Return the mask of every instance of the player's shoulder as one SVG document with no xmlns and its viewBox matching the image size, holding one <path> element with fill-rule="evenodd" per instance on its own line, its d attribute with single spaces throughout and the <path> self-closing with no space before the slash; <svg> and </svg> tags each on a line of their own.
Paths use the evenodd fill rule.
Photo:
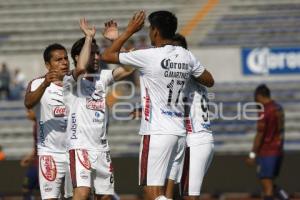
<svg viewBox="0 0 300 200">
<path fill-rule="evenodd" d="M 45 79 L 45 76 L 40 76 L 38 77 L 37 77 L 31 80 L 30 83 L 30 84 L 37 85 L 41 84 Z"/>
<path fill-rule="evenodd" d="M 113 70 L 109 69 L 103 69 L 105 70 L 101 70 L 100 73 L 100 79 L 103 78 L 107 77 L 110 76 L 108 77 L 112 76 Z"/>
</svg>

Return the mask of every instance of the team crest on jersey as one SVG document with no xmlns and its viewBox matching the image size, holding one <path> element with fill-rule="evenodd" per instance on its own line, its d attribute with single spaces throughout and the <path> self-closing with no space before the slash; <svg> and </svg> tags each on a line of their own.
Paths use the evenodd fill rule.
<svg viewBox="0 0 300 200">
<path fill-rule="evenodd" d="M 67 111 L 66 106 L 62 105 L 64 106 L 54 106 L 53 109 L 53 116 L 56 117 L 63 117 L 67 115 Z"/>
<path fill-rule="evenodd" d="M 105 109 L 105 103 L 103 99 L 98 99 L 98 100 L 90 98 L 86 98 L 86 108 L 92 110 L 101 111 Z"/>
<path fill-rule="evenodd" d="M 54 181 L 56 177 L 57 173 L 56 165 L 54 160 L 52 156 L 46 155 L 42 155 L 44 156 L 40 156 L 40 167 L 42 174 L 46 180 L 50 181 Z"/>
<path fill-rule="evenodd" d="M 77 156 L 82 166 L 89 170 L 91 167 L 91 166 L 88 156 L 88 152 L 85 150 L 79 150 L 81 151 L 77 151 Z"/>
</svg>

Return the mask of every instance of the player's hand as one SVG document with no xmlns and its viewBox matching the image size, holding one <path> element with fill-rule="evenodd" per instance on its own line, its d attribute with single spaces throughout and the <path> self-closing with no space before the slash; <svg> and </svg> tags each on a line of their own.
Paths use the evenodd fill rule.
<svg viewBox="0 0 300 200">
<path fill-rule="evenodd" d="M 102 33 L 105 38 L 111 41 L 113 41 L 117 39 L 119 35 L 118 32 L 118 28 L 117 23 L 113 20 L 109 20 L 111 21 L 105 22 L 105 27 L 103 33 Z"/>
<path fill-rule="evenodd" d="M 80 28 L 85 35 L 87 37 L 94 38 L 96 31 L 96 30 L 95 26 L 91 27 L 89 25 L 86 19 L 87 18 L 83 18 L 81 19 L 80 20 Z"/>
<path fill-rule="evenodd" d="M 254 166 L 255 164 L 255 159 L 249 158 L 250 157 L 246 158 L 245 163 L 246 161 L 246 164 L 250 166 Z"/>
<path fill-rule="evenodd" d="M 59 81 L 60 75 L 60 73 L 56 70 L 51 70 L 53 71 L 49 71 L 45 76 L 45 78 L 44 83 L 47 88 L 51 83 L 52 82 Z"/>
<path fill-rule="evenodd" d="M 145 19 L 146 16 L 144 11 L 140 11 L 136 13 L 135 13 L 133 17 L 129 22 L 128 27 L 127 25 L 126 31 L 127 31 L 132 34 L 138 31 L 143 27 Z"/>
</svg>

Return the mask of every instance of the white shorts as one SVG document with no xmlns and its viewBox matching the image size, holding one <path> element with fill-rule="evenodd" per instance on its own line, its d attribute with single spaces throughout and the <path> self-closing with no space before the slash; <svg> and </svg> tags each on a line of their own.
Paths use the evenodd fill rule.
<svg viewBox="0 0 300 200">
<path fill-rule="evenodd" d="M 182 159 L 181 157 L 175 158 L 180 154 L 183 158 L 185 146 L 185 136 L 167 135 L 144 135 L 142 138 L 140 147 L 139 172 L 139 185 L 148 186 L 164 186 L 165 182 L 169 175 L 171 171 L 171 169 L 174 164 L 175 160 Z"/>
<path fill-rule="evenodd" d="M 173 181 L 177 184 L 180 183 L 182 175 L 183 166 L 184 162 L 184 155 L 185 151 L 181 149 L 185 149 L 186 147 L 186 143 L 182 143 L 184 144 L 179 145 L 177 149 L 177 154 L 175 158 L 172 166 L 171 169 L 168 174 L 168 179 L 175 180 Z"/>
<path fill-rule="evenodd" d="M 71 197 L 72 195 L 72 188 L 68 163 L 68 157 L 67 153 L 65 154 L 51 153 L 43 153 L 43 155 L 39 155 L 39 178 L 40 190 L 42 199 L 60 198 L 61 196 L 61 187 L 64 181 L 65 184 L 64 189 L 65 189 L 64 193 L 66 198 Z"/>
<path fill-rule="evenodd" d="M 70 167 L 72 183 L 74 188 L 79 187 L 87 187 L 94 188 L 95 194 L 99 195 L 104 194 L 110 195 L 114 194 L 114 181 L 112 164 L 110 154 L 110 152 L 108 151 L 99 152 L 80 149 L 69 150 L 70 158 Z"/>
<path fill-rule="evenodd" d="M 187 147 L 186 149 L 182 176 L 181 183 L 181 190 L 184 196 L 199 196 L 204 176 L 205 175 L 208 168 L 209 167 L 213 157 L 213 153 L 214 145 L 213 143 L 209 143 L 205 144 L 201 144 L 193 146 Z"/>
</svg>

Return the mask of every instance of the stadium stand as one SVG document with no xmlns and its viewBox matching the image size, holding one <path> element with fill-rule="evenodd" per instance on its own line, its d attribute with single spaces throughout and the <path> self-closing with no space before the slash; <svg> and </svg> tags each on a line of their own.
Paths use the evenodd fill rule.
<svg viewBox="0 0 300 200">
<path fill-rule="evenodd" d="M 282 1 L 276 0 L 269 1 L 267 0 L 255 1 L 247 0 L 243 1 L 239 0 L 221 0 L 214 10 L 213 10 L 195 31 L 192 38 L 189 39 L 195 41 L 198 33 L 198 43 L 202 46 L 245 46 L 249 47 L 272 46 L 298 46 L 300 42 L 299 32 L 300 2 L 291 0 Z"/>
<path fill-rule="evenodd" d="M 204 0 L 190 0 L 185 3 L 179 0 L 171 1 L 161 1 L 155 0 L 155 2 L 132 0 L 123 1 L 119 0 L 108 1 L 82 0 L 70 0 L 64 1 L 60 0 L 50 1 L 26 0 L 21 2 L 13 0 L 11 1 L 0 1 L 0 52 L 3 54 L 38 52 L 42 50 L 44 46 L 54 41 L 63 43 L 69 48 L 74 40 L 81 36 L 79 31 L 77 22 L 80 17 L 85 16 L 93 23 L 98 25 L 98 29 L 108 19 L 117 17 L 121 29 L 125 26 L 132 13 L 140 9 L 144 9 L 148 12 L 160 9 L 167 9 L 176 13 L 179 19 L 179 29 L 188 22 L 199 10 L 206 1 Z M 246 46 L 250 47 L 267 46 L 294 46 L 299 45 L 300 41 L 299 34 L 299 16 L 300 2 L 292 0 L 281 1 L 277 0 L 270 1 L 266 0 L 259 1 L 241 0 L 220 0 L 208 15 L 199 24 L 188 38 L 188 43 L 192 46 L 200 45 L 203 46 Z"/>
<path fill-rule="evenodd" d="M 132 13 L 143 8 L 148 12 L 160 9 L 167 9 L 176 11 L 180 4 L 178 0 L 173 2 L 165 1 L 162 2 L 157 0 L 153 1 L 126 0 L 128 1 L 116 0 L 110 1 L 106 0 L 102 1 L 88 0 L 69 0 L 65 1 L 61 0 L 48 1 L 30 0 L 19 1 L 14 0 L 10 1 L 0 1 L 0 52 L 8 54 L 10 53 L 39 52 L 48 44 L 54 42 L 59 42 L 70 48 L 72 43 L 81 36 L 78 26 L 78 20 L 84 16 L 93 24 L 97 24 L 98 32 L 103 26 L 104 22 L 110 19 L 118 19 L 120 29 L 127 25 L 128 20 L 132 17 Z"/>
</svg>

